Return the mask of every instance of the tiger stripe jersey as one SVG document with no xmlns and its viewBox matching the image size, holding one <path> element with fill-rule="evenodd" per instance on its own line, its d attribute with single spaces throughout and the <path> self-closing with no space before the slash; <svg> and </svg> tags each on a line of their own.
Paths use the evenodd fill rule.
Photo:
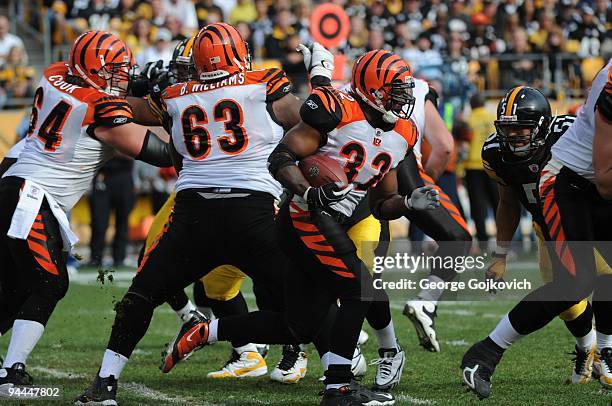
<svg viewBox="0 0 612 406">
<path fill-rule="evenodd" d="M 592 160 L 592 151 L 595 128 L 595 109 L 602 92 L 608 93 L 604 90 L 609 82 L 609 73 L 612 66 L 612 57 L 603 69 L 597 74 L 592 83 L 592 87 L 584 104 L 580 109 L 575 122 L 561 138 L 552 148 L 552 157 L 579 175 L 593 182 L 595 178 Z"/>
<path fill-rule="evenodd" d="M 162 109 L 170 120 L 173 146 L 182 157 L 182 166 L 176 186 L 177 191 L 190 188 L 240 188 L 269 193 L 278 198 L 283 190 L 267 169 L 267 159 L 284 134 L 283 127 L 274 114 L 272 103 L 289 94 L 292 86 L 284 71 L 277 69 L 265 69 L 237 73 L 220 80 L 206 83 L 194 81 L 176 84 L 165 89 L 162 93 Z"/>
<path fill-rule="evenodd" d="M 541 202 L 537 187 L 540 171 L 551 158 L 551 147 L 565 134 L 575 121 L 576 117 L 569 115 L 561 115 L 553 118 L 544 145 L 528 163 L 515 163 L 504 161 L 497 136 L 495 133 L 488 138 L 483 145 L 481 154 L 484 168 L 488 175 L 495 181 L 500 184 L 511 188 L 519 199 L 524 208 L 530 212 L 534 221 L 543 231 L 547 229 L 541 209 Z"/>
<path fill-rule="evenodd" d="M 336 161 L 344 168 L 349 182 L 356 184 L 356 188 L 341 201 L 329 207 L 350 218 L 359 203 L 365 196 L 368 189 L 376 185 L 390 170 L 394 169 L 416 143 L 418 136 L 417 128 L 412 120 L 399 119 L 391 129 L 386 131 L 372 127 L 367 120 L 359 104 L 351 94 L 329 87 L 319 87 L 314 89 L 302 106 L 300 112 L 302 121 L 320 132 L 321 136 L 320 148 L 315 154 L 328 156 Z"/>
<path fill-rule="evenodd" d="M 600 94 L 597 101 L 596 107 L 599 112 L 604 119 L 610 123 L 612 123 L 612 66 L 609 66 L 607 72 L 608 77 L 606 84 Z"/>
<path fill-rule="evenodd" d="M 126 100 L 92 88 L 82 87 L 67 79 L 68 71 L 64 61 L 52 65 L 46 69 L 35 93 L 29 128 L 23 149 L 16 163 L 3 176 L 16 176 L 36 182 L 54 197 L 63 210 L 69 211 L 89 187 L 94 175 L 101 166 L 114 155 L 114 150 L 93 137 L 93 131 L 96 126 L 112 127 L 125 124 L 133 121 L 133 110 Z"/>
</svg>

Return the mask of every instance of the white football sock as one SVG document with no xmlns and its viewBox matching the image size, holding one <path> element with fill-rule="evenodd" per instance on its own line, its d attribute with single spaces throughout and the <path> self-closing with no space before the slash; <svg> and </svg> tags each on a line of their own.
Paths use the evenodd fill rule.
<svg viewBox="0 0 612 406">
<path fill-rule="evenodd" d="M 256 345 L 252 343 L 249 343 L 245 345 L 240 347 L 234 347 L 234 350 L 239 354 L 241 354 L 245 352 L 258 352 L 257 349 Z"/>
<path fill-rule="evenodd" d="M 213 343 L 218 341 L 218 337 L 217 333 L 218 329 L 218 319 L 217 319 L 210 321 L 208 328 L 209 329 L 208 334 L 208 338 L 207 342 L 209 343 Z"/>
<path fill-rule="evenodd" d="M 112 375 L 118 380 L 122 371 L 128 362 L 128 358 L 120 354 L 106 348 L 98 376 L 102 378 L 106 378 Z"/>
<path fill-rule="evenodd" d="M 394 329 L 393 321 L 391 320 L 389 324 L 384 328 L 380 330 L 374 330 L 375 335 L 376 335 L 379 346 L 379 348 L 390 349 L 394 349 L 399 350 Z"/>
<path fill-rule="evenodd" d="M 329 351 L 322 355 L 321 357 L 321 361 L 323 368 L 324 371 L 327 371 L 329 364 L 329 358 L 331 354 Z"/>
<path fill-rule="evenodd" d="M 198 306 L 196 309 L 210 320 L 212 320 L 216 319 L 216 317 L 213 312 L 211 308 L 209 307 L 202 306 Z"/>
<path fill-rule="evenodd" d="M 511 324 L 509 320 L 508 315 L 505 315 L 494 329 L 489 336 L 497 345 L 504 349 L 506 349 L 516 341 L 523 336 L 517 332 Z"/>
<path fill-rule="evenodd" d="M 439 299 L 442 295 L 444 293 L 444 289 L 440 288 L 436 288 L 432 289 L 422 289 L 418 295 L 419 299 L 428 301 L 433 302 L 436 306 Z M 440 277 L 433 275 L 429 275 L 427 278 L 427 285 L 431 286 L 432 283 L 438 284 L 439 283 L 444 282 Z"/>
<path fill-rule="evenodd" d="M 196 307 L 189 299 L 187 303 L 182 309 L 176 311 L 176 313 L 182 323 L 188 321 L 191 317 L 190 311 L 196 310 Z"/>
<path fill-rule="evenodd" d="M 575 337 L 576 342 L 577 346 L 585 352 L 589 352 L 591 349 L 596 340 L 596 333 L 594 329 L 591 329 L 589 333 L 583 337 Z"/>
<path fill-rule="evenodd" d="M 3 368 L 10 368 L 16 363 L 26 363 L 27 358 L 34 348 L 42 336 L 45 328 L 40 322 L 29 320 L 18 319 L 14 321 L 12 329 L 12 334 L 6 357 L 3 364 Z"/>
<path fill-rule="evenodd" d="M 604 348 L 612 348 L 612 335 L 607 335 L 598 331 L 596 332 L 597 338 L 597 343 L 598 351 L 600 351 Z M 5 364 L 6 366 L 6 361 Z"/>
</svg>

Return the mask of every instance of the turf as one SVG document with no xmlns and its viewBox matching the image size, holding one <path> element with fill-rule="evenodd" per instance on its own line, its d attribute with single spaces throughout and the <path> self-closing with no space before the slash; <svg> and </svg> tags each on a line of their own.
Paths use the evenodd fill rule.
<svg viewBox="0 0 612 406">
<path fill-rule="evenodd" d="M 611 405 L 612 393 L 602 389 L 598 382 L 577 386 L 563 384 L 571 371 L 571 356 L 566 353 L 573 349 L 572 340 L 559 319 L 538 333 L 524 339 L 507 352 L 494 377 L 493 395 L 489 400 L 479 401 L 460 385 L 459 361 L 469 345 L 485 336 L 503 314 L 511 308 L 512 302 L 489 301 L 466 303 L 445 303 L 439 308 L 438 329 L 443 351 L 437 354 L 427 353 L 419 347 L 411 325 L 401 314 L 399 303 L 393 306 L 395 325 L 401 342 L 409 357 L 401 384 L 394 392 L 398 400 L 395 404 L 446 405 Z M 263 404 L 286 405 L 318 405 L 318 393 L 322 387 L 318 379 L 322 373 L 318 357 L 312 346 L 308 346 L 310 358 L 308 376 L 297 385 L 282 385 L 269 381 L 268 377 L 244 380 L 212 380 L 206 378 L 206 373 L 222 365 L 229 355 L 230 347 L 225 342 L 204 348 L 167 375 L 163 375 L 158 369 L 162 347 L 176 332 L 178 320 L 167 305 L 157 310 L 148 332 L 137 348 L 121 378 L 118 400 L 121 405 L 258 405 Z M 98 368 L 114 318 L 113 305 L 125 292 L 126 281 L 110 283 L 92 282 L 86 285 L 72 284 L 66 297 L 58 306 L 40 343 L 27 363 L 37 385 L 61 386 L 64 399 L 52 404 L 68 404 L 88 385 Z M 367 326 L 371 338 L 363 348 L 368 361 L 376 356 L 375 340 Z M 270 370 L 280 358 L 280 348 L 273 347 L 267 360 Z M 375 366 L 369 366 L 365 382 L 369 385 L 373 381 Z M 0 352 L 5 353 L 10 337 L 1 337 Z M 35 400 L 35 405 L 52 402 Z"/>
</svg>

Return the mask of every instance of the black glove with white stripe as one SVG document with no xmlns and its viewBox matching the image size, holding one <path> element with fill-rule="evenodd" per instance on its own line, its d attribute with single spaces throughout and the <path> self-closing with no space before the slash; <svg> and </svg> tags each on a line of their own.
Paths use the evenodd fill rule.
<svg viewBox="0 0 612 406">
<path fill-rule="evenodd" d="M 336 203 L 344 199 L 353 189 L 355 185 L 351 184 L 343 188 L 343 183 L 337 182 L 339 183 L 330 183 L 317 187 L 309 187 L 302 197 L 306 200 L 310 208 L 325 208 L 334 203 Z"/>
</svg>

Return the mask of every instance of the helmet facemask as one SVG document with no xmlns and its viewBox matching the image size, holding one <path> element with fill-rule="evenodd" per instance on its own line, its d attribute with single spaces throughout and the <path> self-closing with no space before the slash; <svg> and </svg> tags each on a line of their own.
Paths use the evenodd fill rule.
<svg viewBox="0 0 612 406">
<path fill-rule="evenodd" d="M 177 83 L 187 82 L 192 80 L 196 80 L 197 76 L 197 72 L 194 64 L 192 58 L 179 57 L 175 60 L 169 62 L 169 68 L 175 78 Z"/>
<path fill-rule="evenodd" d="M 136 67 L 132 62 L 129 57 L 125 56 L 123 62 L 104 63 L 102 67 L 97 71 L 97 75 L 106 82 L 106 89 L 101 89 L 112 95 L 124 97 L 128 92 L 131 84 L 131 80 L 135 72 Z"/>
<path fill-rule="evenodd" d="M 377 106 L 373 106 L 383 114 L 383 120 L 389 123 L 393 123 L 400 119 L 409 119 L 414 109 L 416 100 L 413 95 L 414 81 L 411 76 L 406 76 L 403 81 L 397 80 L 385 85 L 380 89 L 372 92 Z"/>
<path fill-rule="evenodd" d="M 517 120 L 515 116 L 502 116 L 494 122 L 504 161 L 513 162 L 524 162 L 532 158 L 541 147 L 545 144 L 548 131 L 548 120 L 542 115 L 538 122 L 531 120 Z"/>
</svg>

